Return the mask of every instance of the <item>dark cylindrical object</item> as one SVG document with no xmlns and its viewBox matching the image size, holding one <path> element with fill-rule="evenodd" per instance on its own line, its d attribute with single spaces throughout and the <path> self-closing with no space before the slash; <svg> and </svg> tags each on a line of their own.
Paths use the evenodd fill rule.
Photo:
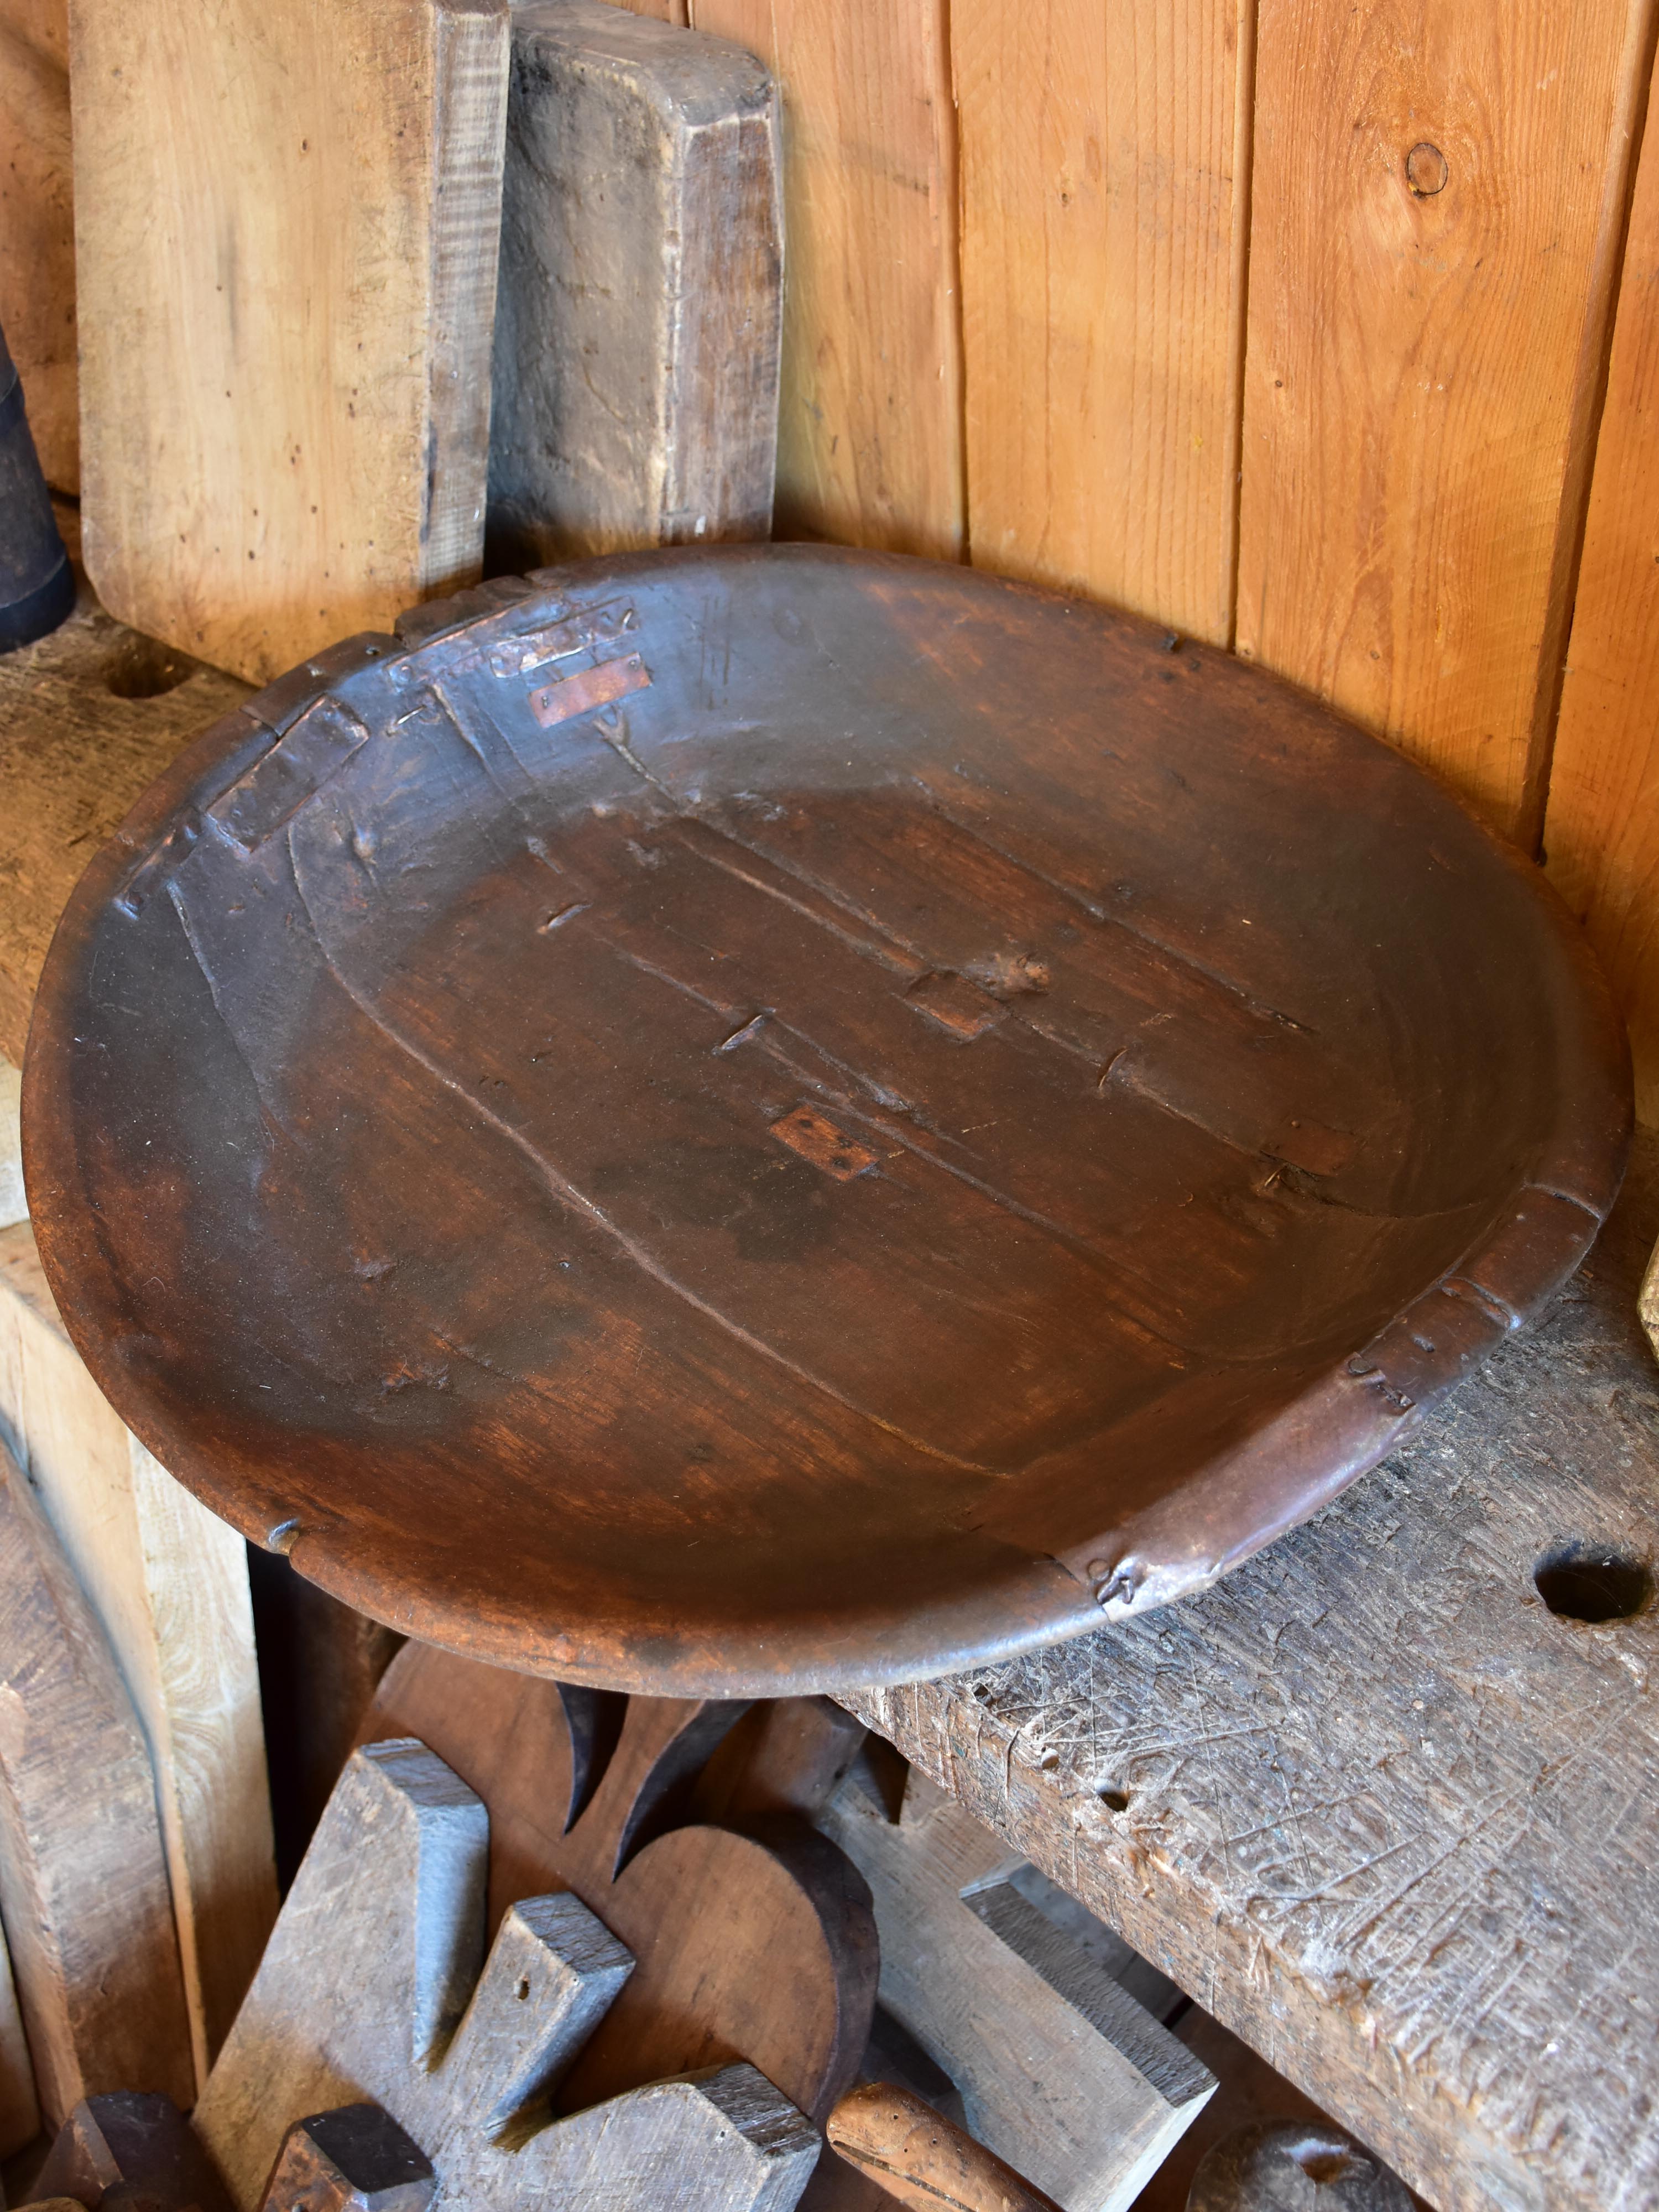
<svg viewBox="0 0 1659 2212">
<path fill-rule="evenodd" d="M 74 575 L 56 520 L 27 422 L 21 380 L 0 332 L 0 652 L 9 651 L 40 637 L 58 626 L 72 610 L 76 594 Z"/>
</svg>

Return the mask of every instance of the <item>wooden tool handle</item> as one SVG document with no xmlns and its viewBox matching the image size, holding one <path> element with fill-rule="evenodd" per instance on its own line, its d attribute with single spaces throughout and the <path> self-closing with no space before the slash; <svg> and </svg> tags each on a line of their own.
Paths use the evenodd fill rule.
<svg viewBox="0 0 1659 2212">
<path fill-rule="evenodd" d="M 915 2094 L 884 2083 L 866 2083 L 849 2090 L 833 2108 L 825 2129 L 830 2143 L 844 2158 L 880 2185 L 895 2200 L 920 2212 L 1060 2212 L 1052 2200 Z"/>
</svg>

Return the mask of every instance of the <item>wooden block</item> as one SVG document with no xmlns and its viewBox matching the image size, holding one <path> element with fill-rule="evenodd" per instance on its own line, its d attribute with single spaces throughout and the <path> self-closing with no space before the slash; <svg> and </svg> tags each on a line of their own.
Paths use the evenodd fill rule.
<svg viewBox="0 0 1659 2212">
<path fill-rule="evenodd" d="M 0 7 L 0 326 L 23 382 L 29 422 L 46 478 L 57 489 L 72 495 L 78 488 L 76 288 L 73 232 L 67 0 L 6 0 Z"/>
<path fill-rule="evenodd" d="M 546 2095 L 631 1974 L 631 1955 L 574 1894 L 529 1899 L 510 1909 L 483 1960 L 489 1826 L 483 1804 L 428 1750 L 404 1740 L 355 1753 L 286 1904 L 256 1981 L 194 2118 L 239 2206 L 252 2212 L 294 2112 L 371 2095 L 427 2155 L 447 2200 L 506 2211 L 575 2212 L 597 2202 L 649 2212 L 691 2201 L 733 2212 L 786 2212 L 818 2155 L 817 2131 L 750 2066 L 733 2063 L 648 2087 L 548 2124 Z"/>
<path fill-rule="evenodd" d="M 83 2100 L 66 2118 L 35 2181 L 35 2195 L 43 2199 L 76 2203 L 94 2212 L 108 2197 L 113 2207 L 131 2208 L 131 2212 L 228 2212 L 228 2201 L 208 2157 L 177 2106 L 164 2095 L 114 2092 Z"/>
<path fill-rule="evenodd" d="M 286 1556 L 250 1547 L 247 1556 L 278 1883 L 285 1890 L 297 1869 L 362 1729 L 380 1680 L 404 1641 L 396 1632 L 355 1611 L 295 1571 Z"/>
<path fill-rule="evenodd" d="M 1652 799 L 1659 773 L 1659 101 L 1650 101 L 1634 192 L 1555 743 L 1552 757 L 1544 842 L 1550 876 L 1584 924 L 1631 1025 L 1639 1115 L 1659 1121 L 1659 964 L 1653 954 L 1659 920 L 1659 827 Z"/>
<path fill-rule="evenodd" d="M 530 568 L 556 560 L 662 544 L 769 536 L 776 450 L 783 247 L 778 95 L 763 65 L 740 47 L 592 0 L 530 0 L 514 8 L 490 443 L 489 541 L 492 568 Z"/>
<path fill-rule="evenodd" d="M 950 2206 L 953 2212 L 1060 2212 L 1053 2199 L 1030 2186 L 1008 2166 L 914 2094 L 881 2084 L 861 2085 L 839 2100 L 825 2128 L 829 2140 L 843 2159 L 879 2185 L 897 2203 L 927 2212 Z"/>
<path fill-rule="evenodd" d="M 1325 2212 L 1411 2212 L 1413 2197 L 1396 2177 L 1340 2130 L 1329 2127 L 1269 2124 L 1243 2129 L 1211 2149 L 1199 2164 L 1187 2202 L 1187 2212 L 1299 2212 L 1316 2201 Z"/>
<path fill-rule="evenodd" d="M 1381 9 L 1336 9 L 1310 0 L 1265 0 L 1258 21 L 1237 638 L 1239 652 L 1314 691 L 1435 768 L 1504 834 L 1528 846 L 1537 839 L 1598 386 L 1648 37 L 1645 9 L 1601 0 L 1565 12 L 1522 14 L 1490 3 L 1446 12 L 1420 0 Z"/>
<path fill-rule="evenodd" d="M 189 2027 L 149 1760 L 126 1692 L 84 1595 L 11 1455 L 0 1451 L 0 1552 L 8 1565 L 0 1586 L 0 1903 L 42 2109 L 55 2125 L 86 2095 L 120 2087 L 157 2089 L 187 2105 L 195 2093 Z"/>
<path fill-rule="evenodd" d="M 633 1951 L 639 1966 L 557 2094 L 565 2111 L 665 2075 L 731 2058 L 744 2057 L 817 2120 L 852 2082 L 869 2035 L 876 1981 L 875 1934 L 867 1890 L 855 1869 L 800 1817 L 778 1808 L 714 1827 L 697 1818 L 696 1794 L 706 1761 L 745 1711 L 744 1703 L 624 1698 L 518 1675 L 411 1642 L 389 1669 L 364 1735 L 418 1735 L 478 1791 L 490 1809 L 492 1923 L 517 1899 L 556 1887 L 570 1887 Z"/>
<path fill-rule="evenodd" d="M 265 2191 L 263 2212 L 422 2212 L 436 2193 L 437 2182 L 429 2161 L 392 2118 L 377 2106 L 365 2104 L 343 2107 L 296 2122 L 284 2139 Z"/>
<path fill-rule="evenodd" d="M 345 634 L 390 624 L 409 602 L 465 585 L 477 574 L 481 553 L 507 45 L 507 0 L 368 0 L 349 9 L 319 9 L 302 0 L 233 0 L 206 33 L 191 0 L 73 0 L 71 39 L 86 566 L 106 608 L 150 635 L 260 682 Z"/>
<path fill-rule="evenodd" d="M 275 1918 L 276 1903 L 263 1732 L 245 1544 L 185 1492 L 132 1437 L 99 1391 L 63 1331 L 26 1221 L 0 1231 L 0 1415 L 119 1668 L 141 1724 L 152 1763 L 199 2080 L 230 2025 Z M 134 2087 L 133 2081 L 100 2081 L 97 2087 Z"/>
<path fill-rule="evenodd" d="M 958 325 L 956 159 L 950 59 L 943 7 L 846 6 L 842 0 L 693 0 L 695 27 L 734 40 L 762 57 L 781 82 L 784 110 L 786 227 L 788 243 L 776 513 L 778 536 L 812 536 L 949 559 L 963 551 L 962 363 Z"/>
<path fill-rule="evenodd" d="M 1215 2087 L 1212 2075 L 1073 1942 L 1014 1888 L 1006 1872 L 1019 1858 L 936 1790 L 919 1786 L 897 1821 L 859 1785 L 856 1770 L 821 1821 L 870 1881 L 881 1944 L 881 1999 L 962 2091 L 971 2135 L 1071 2212 L 1115 2212 L 1130 2203 Z"/>
<path fill-rule="evenodd" d="M 35 984 L 59 915 L 90 854 L 112 833 L 140 793 L 192 736 L 246 696 L 245 686 L 112 622 L 87 593 L 68 623 L 38 643 L 0 658 L 0 1051 L 21 1067 Z"/>
<path fill-rule="evenodd" d="M 975 562 L 1005 573 L 1113 600 L 1219 646 L 1231 641 L 1254 8 L 1227 0 L 1173 10 L 1152 0 L 1103 9 L 1093 0 L 951 0 L 950 40 L 961 142 L 962 277 L 969 533 Z"/>
</svg>

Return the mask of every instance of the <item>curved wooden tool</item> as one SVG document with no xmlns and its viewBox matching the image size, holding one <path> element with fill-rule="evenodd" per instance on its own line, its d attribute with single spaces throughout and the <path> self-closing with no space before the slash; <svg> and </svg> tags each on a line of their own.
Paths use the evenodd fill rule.
<svg viewBox="0 0 1659 2212">
<path fill-rule="evenodd" d="M 827 2137 L 837 2152 L 900 2203 L 922 2212 L 1060 2212 L 1054 2202 L 918 2096 L 887 2083 L 866 2083 L 838 2100 L 827 2122 Z"/>
<path fill-rule="evenodd" d="M 696 2201 L 730 2212 L 784 2212 L 793 2205 L 819 2153 L 818 2130 L 751 2066 L 736 2063 L 648 2087 L 567 2118 L 552 2119 L 549 2094 L 633 1972 L 629 1954 L 572 1893 L 525 1899 L 508 1911 L 484 1961 L 489 1816 L 477 1796 L 424 1746 L 406 1741 L 373 1745 L 353 1754 L 287 1901 L 258 1974 L 194 2115 L 240 2212 L 255 2212 L 294 2114 L 374 2100 L 428 2160 L 447 2201 L 513 2212 L 585 2212 L 594 2204 L 643 2212 Z"/>
<path fill-rule="evenodd" d="M 870 2032 L 878 1966 L 869 1887 L 843 1852 L 799 1817 L 780 1812 L 729 1826 L 685 1825 L 692 1788 L 707 1759 L 745 1710 L 744 1703 L 623 1698 L 519 1675 L 411 1643 L 387 1671 L 364 1736 L 415 1735 L 445 1759 L 489 1805 L 491 1840 L 489 1910 L 492 1923 L 518 1899 L 558 1887 L 570 1887 L 633 1952 L 638 1966 L 559 2093 L 567 2110 L 669 2075 L 742 2056 L 801 2108 L 820 2120 L 853 2081 Z"/>
</svg>

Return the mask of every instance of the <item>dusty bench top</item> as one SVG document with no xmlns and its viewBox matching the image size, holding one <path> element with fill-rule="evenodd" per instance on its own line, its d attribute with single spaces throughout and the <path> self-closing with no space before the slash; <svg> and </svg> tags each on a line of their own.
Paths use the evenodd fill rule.
<svg viewBox="0 0 1659 2212">
<path fill-rule="evenodd" d="M 1626 2212 L 1659 2202 L 1659 1602 L 1597 1626 L 1551 1612 L 1534 1581 L 1538 1563 L 1577 1543 L 1652 1570 L 1659 1544 L 1659 1372 L 1636 1319 L 1636 1285 L 1659 1226 L 1659 1137 L 1639 1137 L 1623 1199 L 1591 1260 L 1543 1322 L 1494 1356 L 1419 1437 L 1311 1522 L 1201 1596 L 1031 1657 L 917 1687 L 860 1693 L 844 1702 L 1077 1896 L 1443 2208 L 1579 2206 Z M 1556 1596 L 1620 1578 L 1569 1566 L 1547 1583 Z"/>
</svg>

